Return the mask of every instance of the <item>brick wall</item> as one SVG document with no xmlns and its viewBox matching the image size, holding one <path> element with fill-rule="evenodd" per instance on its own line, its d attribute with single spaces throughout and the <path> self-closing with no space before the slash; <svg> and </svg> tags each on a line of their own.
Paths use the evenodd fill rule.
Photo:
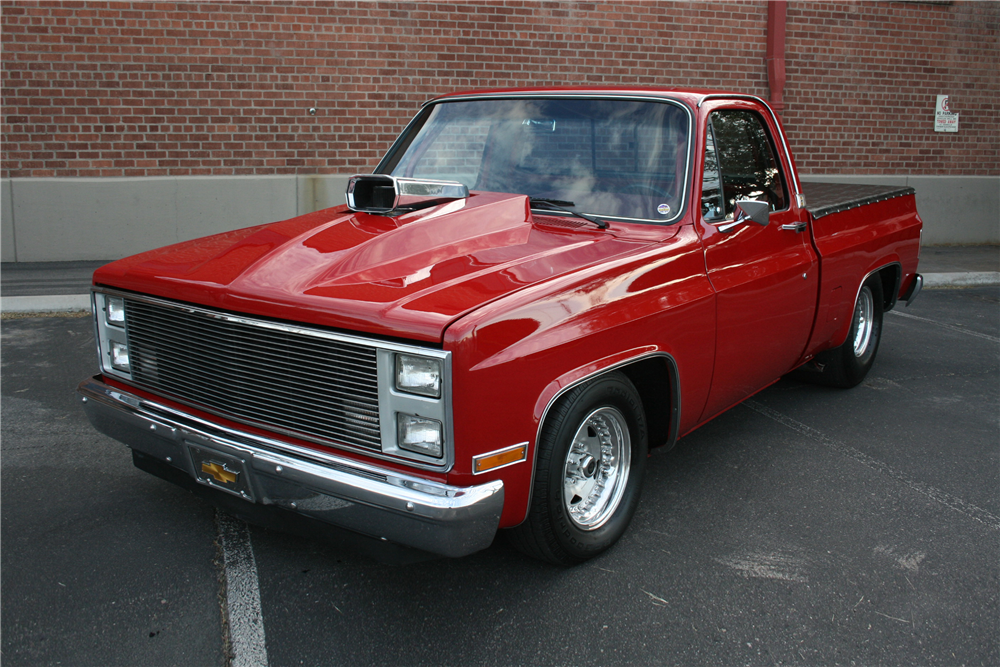
<svg viewBox="0 0 1000 667">
<path fill-rule="evenodd" d="M 349 173 L 369 171 L 422 102 L 437 94 L 461 89 L 559 84 L 670 85 L 722 88 L 768 97 L 764 59 L 767 24 L 765 2 L 530 2 L 497 0 L 471 3 L 344 2 L 216 3 L 2 2 L 3 177 L 55 177 Z M 788 3 L 786 125 L 801 171 L 817 173 L 892 173 L 966 175 L 1000 175 L 1000 131 L 997 116 L 1000 6 L 996 3 Z M 936 94 L 950 94 L 952 110 L 962 114 L 959 135 L 933 133 L 933 108 Z"/>
<path fill-rule="evenodd" d="M 787 15 L 788 33 L 786 48 L 787 75 L 785 123 L 800 170 L 815 173 L 1000 175 L 1000 25 L 1000 2 L 820 3 L 789 2 Z M 951 110 L 960 114 L 959 134 L 933 132 L 933 112 L 937 94 L 949 94 Z"/>
</svg>

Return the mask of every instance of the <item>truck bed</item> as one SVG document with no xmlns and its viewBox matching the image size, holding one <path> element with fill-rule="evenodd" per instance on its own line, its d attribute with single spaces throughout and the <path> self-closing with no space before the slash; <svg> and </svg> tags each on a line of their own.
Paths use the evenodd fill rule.
<svg viewBox="0 0 1000 667">
<path fill-rule="evenodd" d="M 891 307 L 904 289 L 912 283 L 918 260 L 920 222 L 916 212 L 914 189 L 906 186 L 827 183 L 801 183 L 807 208 L 813 219 L 810 226 L 816 250 L 820 257 L 822 265 L 817 318 L 808 353 L 841 345 L 848 334 L 857 295 L 863 281 L 875 271 L 886 270 L 883 282 L 883 307 Z"/>
<path fill-rule="evenodd" d="M 832 183 L 802 182 L 801 186 L 806 198 L 806 207 L 814 219 L 869 204 L 895 198 L 914 194 L 914 188 L 906 186 L 875 185 Z"/>
</svg>

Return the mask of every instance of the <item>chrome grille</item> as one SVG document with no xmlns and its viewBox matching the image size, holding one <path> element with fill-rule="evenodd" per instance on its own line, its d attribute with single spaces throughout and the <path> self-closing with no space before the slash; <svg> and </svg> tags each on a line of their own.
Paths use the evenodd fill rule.
<svg viewBox="0 0 1000 667">
<path fill-rule="evenodd" d="M 126 299 L 126 322 L 133 382 L 238 421 L 252 423 L 366 448 L 381 449 L 376 348 L 248 323 L 202 311 Z"/>
</svg>

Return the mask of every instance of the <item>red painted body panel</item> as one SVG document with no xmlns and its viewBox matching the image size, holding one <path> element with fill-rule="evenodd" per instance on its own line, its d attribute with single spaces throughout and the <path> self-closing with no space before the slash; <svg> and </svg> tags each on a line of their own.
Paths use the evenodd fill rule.
<svg viewBox="0 0 1000 667">
<path fill-rule="evenodd" d="M 813 325 L 820 274 L 816 255 L 808 234 L 780 228 L 809 219 L 808 212 L 800 207 L 790 192 L 794 167 L 781 149 L 776 154 L 785 175 L 787 210 L 771 212 L 768 226 L 748 222 L 727 233 L 720 233 L 716 227 L 700 218 L 708 275 L 717 296 L 716 362 L 711 394 L 701 417 L 702 422 L 729 408 L 798 365 Z M 772 136 L 778 137 L 780 130 L 762 105 L 742 100 L 717 100 L 701 106 L 700 135 L 707 131 L 708 115 L 720 108 L 756 111 Z"/>
<path fill-rule="evenodd" d="M 721 234 L 709 225 L 704 238 L 710 280 L 717 293 L 716 361 L 711 395 L 702 415 L 705 419 L 733 405 L 796 366 L 804 351 L 814 320 L 819 273 L 818 266 L 808 235 L 780 229 L 780 220 L 792 215 L 772 215 L 772 223 L 765 228 L 752 223 L 728 234 Z"/>
<path fill-rule="evenodd" d="M 562 387 L 625 360 L 655 352 L 670 354 L 677 361 L 683 399 L 681 427 L 694 425 L 707 396 L 712 372 L 715 309 L 712 289 L 705 275 L 703 253 L 699 238 L 691 224 L 665 229 L 663 242 L 607 263 L 523 291 L 489 305 L 460 320 L 447 331 L 445 346 L 454 352 L 453 367 L 468 370 L 455 376 L 454 429 L 457 447 L 472 454 L 522 442 L 529 442 L 528 462 L 472 478 L 468 457 L 460 457 L 448 483 L 460 485 L 496 478 L 505 480 L 505 509 L 500 525 L 517 525 L 527 510 L 537 433 L 544 410 Z"/>
<path fill-rule="evenodd" d="M 175 245 L 114 262 L 95 273 L 94 283 L 236 312 L 442 346 L 452 353 L 454 466 L 446 476 L 448 484 L 463 486 L 503 479 L 505 496 L 501 528 L 524 520 L 530 496 L 536 442 L 543 418 L 560 391 L 603 370 L 640 358 L 676 365 L 680 407 L 676 431 L 682 434 L 769 384 L 816 353 L 844 341 L 858 287 L 869 272 L 897 261 L 902 266 L 902 291 L 916 274 L 920 224 L 911 195 L 810 221 L 811 232 L 782 231 L 779 225 L 809 219 L 794 197 L 788 211 L 773 213 L 767 228 L 752 223 L 726 236 L 703 220 L 696 204 L 671 227 L 613 222 L 606 231 L 590 225 L 533 219 L 525 196 L 475 192 L 468 198 L 393 217 L 354 213 L 339 207 L 275 223 Z M 579 88 L 569 92 L 669 96 L 688 105 L 695 117 L 695 158 L 688 202 L 700 202 L 707 114 L 722 105 L 760 110 L 773 134 L 782 132 L 763 106 L 741 99 L 697 105 L 709 91 L 624 88 Z M 529 448 L 527 461 L 480 475 L 471 474 L 471 457 L 526 441 Z M 794 178 L 792 157 L 779 148 L 783 169 Z M 493 92 L 567 93 L 566 88 Z M 442 475 L 410 470 L 438 480 Z"/>
<path fill-rule="evenodd" d="M 114 262 L 95 272 L 94 283 L 231 311 L 373 334 L 439 343 L 448 324 L 464 314 L 506 294 L 631 250 L 634 244 L 586 227 L 575 230 L 532 224 L 525 196 L 478 192 L 471 197 L 392 218 L 348 211 L 343 208 L 329 209 L 285 221 L 174 245 Z"/>
<path fill-rule="evenodd" d="M 822 262 L 822 281 L 815 328 L 807 349 L 808 356 L 842 344 L 847 336 L 856 297 L 863 281 L 871 272 L 894 263 L 900 264 L 902 277 L 896 296 L 900 296 L 916 275 L 922 222 L 916 212 L 915 199 L 912 195 L 872 204 L 822 217 L 811 223 L 813 237 Z"/>
</svg>

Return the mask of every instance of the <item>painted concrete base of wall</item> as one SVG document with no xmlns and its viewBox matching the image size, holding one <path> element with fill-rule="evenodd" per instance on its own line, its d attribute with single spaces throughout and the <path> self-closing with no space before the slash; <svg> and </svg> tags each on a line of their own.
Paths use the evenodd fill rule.
<svg viewBox="0 0 1000 667">
<path fill-rule="evenodd" d="M 42 178 L 2 180 L 0 187 L 2 210 L 2 236 L 0 242 L 3 262 L 111 260 L 169 244 L 244 227 L 277 221 L 344 203 L 348 175 L 307 176 L 96 178 L 68 179 Z"/>
<path fill-rule="evenodd" d="M 917 209 L 924 223 L 922 245 L 1000 244 L 1000 177 L 983 177 L 880 175 L 830 175 L 802 174 L 802 181 L 817 182 L 876 184 L 909 186 L 915 188 Z"/>
<path fill-rule="evenodd" d="M 3 262 L 111 260 L 172 243 L 239 228 L 281 220 L 344 203 L 344 193 L 349 175 L 315 175 L 307 176 L 181 177 L 102 179 L 11 179 L 0 181 L 0 209 L 2 220 L 1 252 Z M 851 182 L 910 185 L 916 189 L 918 209 L 925 223 L 924 245 L 1000 243 L 1000 177 L 803 175 L 806 181 Z"/>
</svg>

